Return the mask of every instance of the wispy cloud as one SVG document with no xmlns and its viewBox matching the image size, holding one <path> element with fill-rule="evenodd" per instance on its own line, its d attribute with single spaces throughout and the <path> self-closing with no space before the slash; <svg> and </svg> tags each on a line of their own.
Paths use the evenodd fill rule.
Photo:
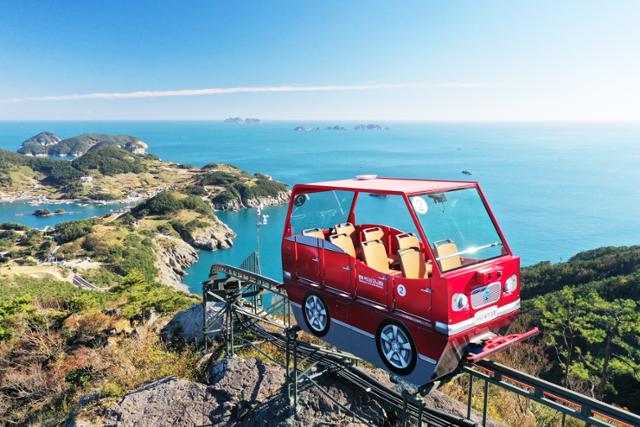
<svg viewBox="0 0 640 427">
<path fill-rule="evenodd" d="M 223 87 L 196 89 L 164 90 L 160 91 L 107 92 L 43 96 L 35 96 L 0 99 L 1 103 L 13 103 L 39 101 L 61 101 L 95 99 L 132 99 L 147 98 L 204 96 L 247 93 L 279 93 L 302 92 L 329 92 L 352 91 L 364 91 L 394 89 L 446 88 L 472 88 L 493 87 L 497 84 L 468 82 L 442 82 L 440 83 L 415 83 L 393 84 L 363 84 L 341 85 L 293 85 L 269 86 Z"/>
</svg>

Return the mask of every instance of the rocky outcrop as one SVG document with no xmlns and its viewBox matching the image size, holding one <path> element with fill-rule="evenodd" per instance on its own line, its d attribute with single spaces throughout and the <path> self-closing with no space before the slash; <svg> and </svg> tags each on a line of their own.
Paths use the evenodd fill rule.
<svg viewBox="0 0 640 427">
<path fill-rule="evenodd" d="M 231 198 L 227 200 L 225 199 L 214 199 L 212 203 L 214 207 L 214 209 L 224 211 L 235 211 L 246 208 L 256 208 L 260 206 L 267 207 L 280 205 L 288 203 L 290 192 L 288 191 L 282 191 L 273 196 L 254 198 Z"/>
<path fill-rule="evenodd" d="M 198 346 L 203 344 L 203 304 L 199 303 L 193 305 L 189 308 L 178 313 L 165 326 L 161 332 L 161 337 L 164 342 L 168 344 L 184 345 L 185 344 L 194 344 Z M 208 322 L 212 329 L 216 329 L 219 325 L 213 324 L 212 320 L 224 305 L 222 302 L 207 302 L 207 308 Z M 220 326 L 223 319 L 219 319 Z"/>
<path fill-rule="evenodd" d="M 191 245 L 196 248 L 213 251 L 213 250 L 230 248 L 233 244 L 233 240 L 237 235 L 232 229 L 215 216 L 212 217 L 213 223 L 211 226 L 198 228 L 190 232 L 185 232 L 182 237 Z"/>
<path fill-rule="evenodd" d="M 189 426 L 208 424 L 211 414 L 215 412 L 219 406 L 217 399 L 212 399 L 212 395 L 207 385 L 173 377 L 168 377 L 146 385 L 129 393 L 107 412 L 103 425 L 110 426 Z"/>
<path fill-rule="evenodd" d="M 188 292 L 188 287 L 180 281 L 185 274 L 184 270 L 190 266 L 197 260 L 198 256 L 197 251 L 190 245 L 182 240 L 170 236 L 160 235 L 156 235 L 155 239 L 156 257 L 156 267 L 158 271 L 158 280 L 162 283 L 170 285 L 178 290 Z"/>
<path fill-rule="evenodd" d="M 345 426 L 378 425 L 397 426 L 402 425 L 401 414 L 395 409 L 372 398 L 369 394 L 328 372 L 314 379 L 320 388 L 310 385 L 299 388 L 299 411 L 295 417 L 290 413 L 285 388 L 285 373 L 282 367 L 253 358 L 234 357 L 221 360 L 211 360 L 205 370 L 206 384 L 169 377 L 146 385 L 125 395 L 119 402 L 108 410 L 104 425 L 113 426 L 155 425 L 159 426 L 223 425 L 252 426 L 289 426 L 328 425 Z M 467 413 L 465 405 L 438 392 L 434 392 L 425 398 L 426 407 L 437 409 L 455 415 L 463 416 Z M 477 422 L 482 415 L 472 410 L 472 418 Z M 487 426 L 502 426 L 489 419 Z"/>
</svg>

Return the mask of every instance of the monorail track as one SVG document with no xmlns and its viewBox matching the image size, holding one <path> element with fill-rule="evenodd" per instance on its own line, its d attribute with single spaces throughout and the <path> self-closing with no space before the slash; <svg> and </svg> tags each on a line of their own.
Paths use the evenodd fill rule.
<svg viewBox="0 0 640 427">
<path fill-rule="evenodd" d="M 471 395 L 474 377 L 485 381 L 485 410 L 483 416 L 483 426 L 486 422 L 487 392 L 489 384 L 496 385 L 583 421 L 590 425 L 605 427 L 640 427 L 640 416 L 620 409 L 532 376 L 490 361 L 483 360 L 465 365 L 462 371 L 470 375 L 469 397 Z M 426 407 L 423 402 L 413 398 L 408 398 L 408 393 L 400 393 L 381 383 L 353 365 L 354 356 L 300 341 L 296 341 L 296 351 L 304 360 L 323 368 L 378 400 L 414 419 L 423 421 L 430 426 L 479 426 L 467 418 L 451 415 L 435 409 Z M 240 286 L 236 297 L 254 296 L 261 291 L 274 292 L 282 296 L 280 289 L 282 283 L 254 272 L 223 264 L 216 264 L 211 267 L 210 282 L 220 273 L 249 285 L 244 287 Z M 259 339 L 270 343 L 283 351 L 288 351 L 289 340 L 286 334 L 286 325 L 277 323 L 248 312 L 238 306 L 237 314 L 240 328 L 249 331 Z M 259 324 L 263 321 L 285 329 L 285 333 L 271 331 Z M 203 297 L 206 303 L 208 292 L 206 282 Z M 468 405 L 467 417 L 470 416 L 472 406 Z M 205 335 L 207 321 L 205 309 Z"/>
</svg>

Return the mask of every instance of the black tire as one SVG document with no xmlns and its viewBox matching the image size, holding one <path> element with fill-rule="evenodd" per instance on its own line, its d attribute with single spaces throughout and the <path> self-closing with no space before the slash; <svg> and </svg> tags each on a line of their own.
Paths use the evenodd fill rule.
<svg viewBox="0 0 640 427">
<path fill-rule="evenodd" d="M 302 313 L 305 324 L 312 334 L 319 337 L 325 336 L 329 331 L 331 320 L 328 307 L 325 301 L 319 294 L 312 292 L 307 295 L 304 300 L 302 306 Z"/>
<path fill-rule="evenodd" d="M 380 357 L 390 371 L 399 375 L 408 375 L 413 371 L 417 362 L 417 349 L 409 331 L 402 323 L 392 319 L 386 319 L 379 325 L 376 335 L 376 346 Z M 396 346 L 392 347 L 394 341 Z M 393 335 L 395 331 L 395 338 Z"/>
</svg>

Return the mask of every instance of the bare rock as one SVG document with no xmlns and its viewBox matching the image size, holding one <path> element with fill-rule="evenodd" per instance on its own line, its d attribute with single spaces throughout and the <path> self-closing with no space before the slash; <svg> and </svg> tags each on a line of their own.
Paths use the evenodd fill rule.
<svg viewBox="0 0 640 427">
<path fill-rule="evenodd" d="M 219 401 L 214 398 L 206 385 L 173 377 L 168 377 L 146 385 L 125 395 L 116 406 L 108 410 L 108 416 L 104 422 L 104 426 L 190 426 L 211 424 L 211 415 L 219 408 Z"/>
<path fill-rule="evenodd" d="M 161 337 L 164 342 L 176 344 L 194 344 L 199 345 L 203 344 L 203 304 L 193 304 L 191 307 L 176 314 L 161 331 Z M 207 302 L 208 307 L 207 312 L 209 317 L 208 322 L 214 329 L 222 324 L 223 319 L 221 317 L 216 325 L 211 322 L 218 311 L 225 305 L 221 302 Z M 210 337 L 215 339 L 215 336 Z"/>
<path fill-rule="evenodd" d="M 156 257 L 156 266 L 160 282 L 167 284 L 181 291 L 189 292 L 189 289 L 181 281 L 186 269 L 196 261 L 198 257 L 197 251 L 190 245 L 182 240 L 170 236 L 160 235 L 156 235 L 155 239 Z"/>
<path fill-rule="evenodd" d="M 199 228 L 187 235 L 181 236 L 190 244 L 196 248 L 208 250 L 227 249 L 233 245 L 233 240 L 236 236 L 236 233 L 228 226 L 216 217 L 214 215 L 213 219 L 214 223 L 210 227 Z"/>
<path fill-rule="evenodd" d="M 285 381 L 284 371 L 279 365 L 267 364 L 261 360 L 253 358 L 243 358 L 235 357 L 216 361 L 210 364 L 207 370 L 207 381 L 217 389 L 224 390 L 229 394 L 232 400 L 237 401 L 243 400 L 252 402 L 257 401 L 262 402 L 278 394 Z"/>
</svg>

